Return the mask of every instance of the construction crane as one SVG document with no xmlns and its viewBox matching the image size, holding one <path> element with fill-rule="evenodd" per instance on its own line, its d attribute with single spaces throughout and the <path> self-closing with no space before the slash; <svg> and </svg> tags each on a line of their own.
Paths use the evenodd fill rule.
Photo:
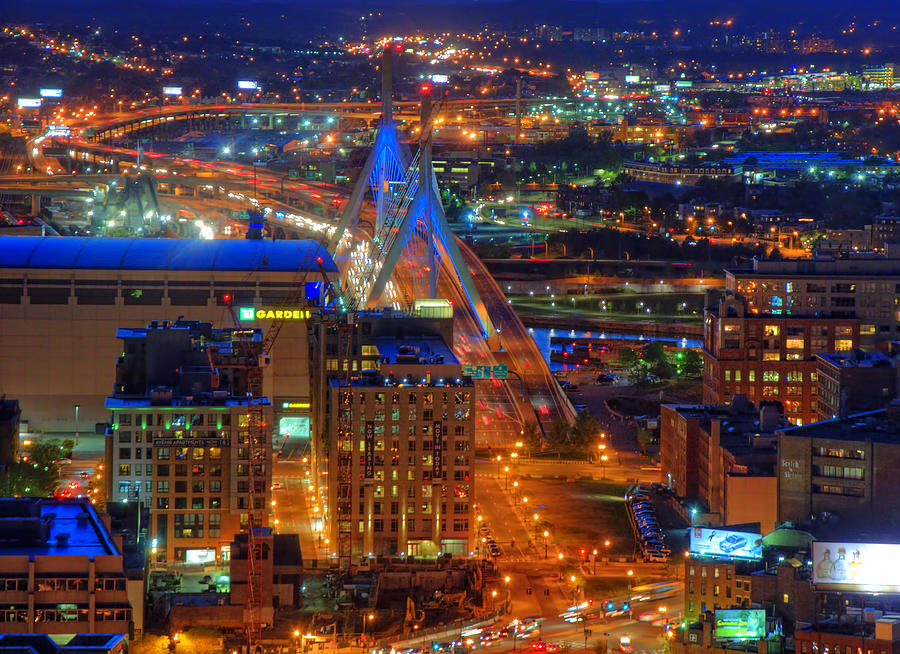
<svg viewBox="0 0 900 654">
<path fill-rule="evenodd" d="M 249 461 L 248 526 L 248 590 L 245 626 L 248 654 L 255 654 L 262 640 L 263 618 L 263 553 L 262 529 L 268 508 L 266 504 L 266 467 L 272 464 L 267 454 L 269 441 L 272 431 L 265 419 L 263 404 L 263 369 L 269 365 L 271 351 L 285 322 L 285 318 L 279 318 L 271 323 L 257 347 L 250 338 L 237 338 L 236 343 L 240 352 L 228 362 L 217 366 L 243 369 L 246 374 L 247 420 Z M 333 288 L 325 272 L 321 252 L 324 246 L 308 247 L 298 268 L 297 282 L 292 293 L 281 303 L 283 307 L 296 308 L 299 302 L 307 300 L 303 295 L 307 276 L 314 261 L 331 293 Z M 239 332 L 244 330 L 237 317 L 230 296 L 225 296 L 225 302 L 235 329 Z M 310 315 L 305 310 L 303 316 Z"/>
</svg>

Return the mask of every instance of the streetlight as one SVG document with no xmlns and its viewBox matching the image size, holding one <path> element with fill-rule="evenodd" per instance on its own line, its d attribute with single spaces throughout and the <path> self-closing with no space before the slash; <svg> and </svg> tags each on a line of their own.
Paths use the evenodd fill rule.
<svg viewBox="0 0 900 654">
<path fill-rule="evenodd" d="M 505 481 L 504 486 L 505 490 L 508 490 L 509 474 L 509 468 L 508 466 L 504 466 L 503 470 L 505 474 Z"/>
<path fill-rule="evenodd" d="M 608 459 L 608 455 L 604 454 L 600 456 L 601 466 L 601 478 L 605 478 L 605 470 Z"/>
<path fill-rule="evenodd" d="M 78 418 L 80 406 L 78 403 L 74 405 L 75 429 L 75 444 L 78 445 L 79 441 Z"/>
<path fill-rule="evenodd" d="M 513 483 L 514 493 L 514 504 L 518 504 L 518 481 L 514 481 Z"/>
<path fill-rule="evenodd" d="M 363 632 L 362 634 L 364 643 L 366 643 L 366 622 L 369 621 L 373 621 L 375 617 L 374 614 L 368 614 L 364 620 L 363 623 Z"/>
<path fill-rule="evenodd" d="M 549 532 L 545 530 L 543 533 L 544 539 L 544 547 L 545 553 L 544 558 L 547 559 L 548 557 L 548 542 Z"/>
</svg>

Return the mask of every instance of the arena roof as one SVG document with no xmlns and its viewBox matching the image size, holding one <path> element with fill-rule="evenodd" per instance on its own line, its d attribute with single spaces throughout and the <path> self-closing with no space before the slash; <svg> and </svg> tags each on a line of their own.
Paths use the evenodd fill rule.
<svg viewBox="0 0 900 654">
<path fill-rule="evenodd" d="M 254 271 L 289 272 L 318 272 L 316 259 L 321 257 L 324 272 L 336 275 L 338 269 L 324 245 L 314 240 L 271 240 L 221 239 L 209 240 L 148 238 L 0 236 L 0 268 L 169 270 Z"/>
</svg>

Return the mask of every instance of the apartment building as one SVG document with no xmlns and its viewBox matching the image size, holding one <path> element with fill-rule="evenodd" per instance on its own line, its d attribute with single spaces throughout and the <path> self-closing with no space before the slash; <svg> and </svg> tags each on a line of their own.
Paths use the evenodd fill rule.
<svg viewBox="0 0 900 654">
<path fill-rule="evenodd" d="M 858 319 L 776 313 L 764 313 L 753 308 L 749 301 L 737 293 L 708 293 L 705 313 L 703 355 L 705 364 L 703 374 L 703 402 L 718 404 L 737 394 L 744 394 L 752 401 L 776 400 L 782 403 L 786 417 L 795 425 L 808 424 L 819 418 L 816 397 L 817 364 L 815 354 L 821 352 L 848 352 L 860 345 L 860 323 Z"/>
<path fill-rule="evenodd" d="M 320 384 L 314 405 L 315 442 L 313 456 L 325 532 L 335 560 L 349 558 L 356 563 L 383 556 L 431 559 L 444 554 L 466 556 L 472 549 L 474 487 L 475 389 L 471 378 L 462 375 L 462 368 L 448 344 L 452 342 L 452 311 L 447 303 L 447 318 L 424 318 L 395 313 L 368 312 L 357 316 L 352 324 L 321 323 L 314 341 L 319 360 L 313 384 Z"/>
<path fill-rule="evenodd" d="M 751 268 L 725 269 L 725 288 L 746 298 L 748 313 L 781 316 L 795 315 L 838 320 L 859 320 L 861 347 L 872 347 L 884 342 L 897 339 L 900 334 L 900 247 L 887 243 L 884 255 L 868 254 L 847 255 L 843 258 L 824 256 L 809 260 L 754 260 Z"/>
<path fill-rule="evenodd" d="M 151 514 L 148 532 L 154 562 L 202 563 L 228 559 L 233 536 L 247 527 L 250 511 L 257 513 L 256 526 L 266 526 L 270 496 L 272 447 L 269 427 L 258 459 L 252 458 L 249 427 L 249 401 L 260 403 L 266 425 L 272 425 L 272 407 L 267 397 L 247 399 L 247 365 L 258 365 L 261 348 L 260 330 L 215 330 L 210 323 L 190 321 L 151 322 L 147 328 L 118 330 L 124 352 L 117 362 L 115 393 L 105 402 L 112 415 L 106 447 L 108 501 L 138 503 Z"/>
</svg>

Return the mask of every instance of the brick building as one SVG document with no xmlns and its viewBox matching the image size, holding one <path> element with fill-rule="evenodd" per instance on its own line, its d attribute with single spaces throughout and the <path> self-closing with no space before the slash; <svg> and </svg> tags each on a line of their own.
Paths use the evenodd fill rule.
<svg viewBox="0 0 900 654">
<path fill-rule="evenodd" d="M 776 400 L 782 403 L 786 417 L 795 424 L 808 424 L 818 419 L 816 396 L 817 365 L 815 354 L 821 352 L 847 352 L 859 346 L 860 324 L 858 319 L 759 313 L 742 296 L 732 293 L 721 294 L 713 292 L 708 294 L 705 314 L 703 351 L 704 364 L 702 389 L 704 402 L 721 403 L 736 394 L 744 394 L 752 401 Z"/>
<path fill-rule="evenodd" d="M 725 269 L 725 288 L 746 298 L 748 313 L 788 316 L 814 317 L 822 319 L 859 320 L 861 346 L 871 347 L 897 338 L 900 333 L 900 265 L 900 247 L 893 247 L 888 243 L 884 255 L 866 254 L 850 255 L 840 258 L 824 256 L 809 260 L 754 260 L 751 268 Z"/>
<path fill-rule="evenodd" d="M 736 396 L 729 405 L 660 405 L 660 445 L 663 480 L 674 488 L 677 495 L 698 506 L 708 519 L 717 524 L 759 523 L 764 533 L 775 527 L 777 507 L 775 468 L 776 456 L 774 430 L 787 425 L 778 407 L 772 404 L 756 407 L 743 396 Z"/>
<path fill-rule="evenodd" d="M 852 415 L 844 419 L 832 419 L 804 426 L 785 429 L 778 432 L 778 520 L 806 525 L 826 517 L 837 516 L 846 529 L 862 525 L 870 535 L 890 535 L 900 528 L 900 505 L 896 501 L 897 480 L 900 476 L 900 408 L 895 401 L 887 409 Z"/>
<path fill-rule="evenodd" d="M 849 352 L 829 353 L 816 354 L 817 372 L 817 408 L 820 419 L 824 420 L 882 408 L 897 395 L 897 371 L 893 359 L 880 352 L 865 352 L 861 350 L 853 350 Z"/>
</svg>

